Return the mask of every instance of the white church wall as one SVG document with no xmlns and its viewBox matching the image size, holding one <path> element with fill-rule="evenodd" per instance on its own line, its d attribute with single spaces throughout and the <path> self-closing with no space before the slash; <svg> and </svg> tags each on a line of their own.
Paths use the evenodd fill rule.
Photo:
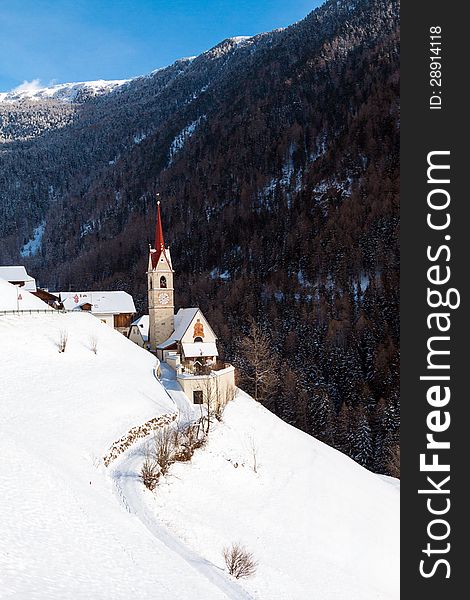
<svg viewBox="0 0 470 600">
<path fill-rule="evenodd" d="M 194 317 L 191 322 L 187 330 L 183 336 L 181 340 L 182 343 L 193 343 L 195 337 L 202 337 L 204 342 L 216 342 L 217 339 L 212 330 L 208 322 L 200 310 L 199 310 Z M 202 331 L 204 334 L 203 336 L 198 334 L 198 327 L 194 328 L 197 324 L 198 320 L 202 326 Z"/>
</svg>

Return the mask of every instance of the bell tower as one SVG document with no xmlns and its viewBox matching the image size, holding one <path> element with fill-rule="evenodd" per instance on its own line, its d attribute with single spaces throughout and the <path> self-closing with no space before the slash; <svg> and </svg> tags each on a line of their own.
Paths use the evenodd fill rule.
<svg viewBox="0 0 470 600">
<path fill-rule="evenodd" d="M 149 334 L 149 344 L 152 351 L 156 351 L 156 346 L 169 338 L 174 330 L 174 305 L 173 270 L 171 261 L 170 248 L 165 248 L 160 208 L 160 201 L 157 201 L 157 216 L 155 248 L 149 248 L 149 258 L 147 275 L 148 279 Z"/>
</svg>

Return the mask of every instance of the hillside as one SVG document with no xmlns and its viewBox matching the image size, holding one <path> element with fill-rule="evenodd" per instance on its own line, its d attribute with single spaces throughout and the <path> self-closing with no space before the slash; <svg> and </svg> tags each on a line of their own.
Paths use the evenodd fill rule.
<svg viewBox="0 0 470 600">
<path fill-rule="evenodd" d="M 213 429 L 207 447 L 196 452 L 192 462 L 174 466 L 152 495 L 136 477 L 144 457 L 142 442 L 133 446 L 106 470 L 101 459 L 108 448 L 131 428 L 159 415 L 175 411 L 175 405 L 153 375 L 154 358 L 90 315 L 53 313 L 45 315 L 1 316 L 0 323 L 1 380 L 0 419 L 2 423 L 0 483 L 0 584 L 2 596 L 24 598 L 84 598 L 125 600 L 131 597 L 200 600 L 223 598 L 302 600 L 313 595 L 320 600 L 391 599 L 398 598 L 398 492 L 394 486 L 362 468 L 338 452 L 283 423 L 243 393 L 227 407 L 224 421 Z M 222 547 L 238 539 L 249 547 L 259 561 L 258 573 L 250 580 L 236 581 L 223 574 Z M 59 353 L 55 342 L 63 329 L 69 336 L 65 353 Z M 258 472 L 252 470 L 250 438 L 257 444 Z M 97 355 L 90 348 L 90 339 L 98 339 Z"/>
<path fill-rule="evenodd" d="M 20 259 L 50 289 L 124 289 L 133 295 L 140 312 L 146 311 L 146 266 L 148 241 L 152 239 L 155 219 L 155 191 L 160 191 L 165 225 L 175 267 L 177 307 L 200 305 L 220 338 L 225 356 L 240 367 L 247 391 L 251 392 L 246 359 L 240 352 L 240 341 L 247 333 L 251 316 L 269 340 L 273 362 L 282 365 L 282 385 L 261 400 L 282 419 L 342 450 L 369 469 L 394 474 L 391 462 L 398 445 L 399 417 L 399 3 L 395 0 L 331 0 L 288 28 L 248 38 L 229 38 L 197 57 L 179 60 L 169 67 L 132 80 L 108 93 L 71 103 L 44 97 L 0 104 L 0 167 L 4 183 L 0 190 L 0 262 L 17 264 Z"/>
</svg>

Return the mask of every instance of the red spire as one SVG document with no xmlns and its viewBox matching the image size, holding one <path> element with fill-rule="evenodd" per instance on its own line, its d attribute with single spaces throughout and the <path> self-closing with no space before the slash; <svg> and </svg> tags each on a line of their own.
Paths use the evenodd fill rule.
<svg viewBox="0 0 470 600">
<path fill-rule="evenodd" d="M 164 251 L 164 241 L 163 234 L 161 217 L 160 208 L 160 202 L 158 199 L 157 204 L 157 218 L 156 231 L 155 246 L 155 250 L 158 252 Z"/>
<path fill-rule="evenodd" d="M 155 246 L 154 250 L 150 250 L 151 259 L 152 263 L 152 267 L 155 269 L 162 254 L 166 257 L 163 233 L 161 216 L 160 207 L 160 202 L 158 199 L 157 204 L 157 218 L 156 229 Z M 157 193 L 157 198 L 159 195 Z M 168 264 L 169 262 L 167 257 Z"/>
</svg>

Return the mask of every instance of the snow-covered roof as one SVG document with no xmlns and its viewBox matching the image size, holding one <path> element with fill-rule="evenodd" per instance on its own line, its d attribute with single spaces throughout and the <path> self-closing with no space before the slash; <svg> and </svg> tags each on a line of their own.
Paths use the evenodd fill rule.
<svg viewBox="0 0 470 600">
<path fill-rule="evenodd" d="M 204 357 L 211 356 L 218 356 L 217 346 L 215 342 L 198 342 L 194 343 L 183 343 L 182 345 L 184 354 L 186 358 Z"/>
<path fill-rule="evenodd" d="M 178 313 L 175 315 L 174 322 L 175 330 L 170 339 L 177 341 L 181 340 L 191 323 L 191 322 L 196 315 L 200 308 L 185 308 L 179 309 Z"/>
<path fill-rule="evenodd" d="M 174 317 L 174 324 L 175 330 L 169 338 L 157 346 L 158 349 L 164 349 L 181 340 L 200 308 L 195 307 L 193 308 L 185 308 L 179 309 L 177 314 Z"/>
<path fill-rule="evenodd" d="M 32 294 L 23 287 L 19 287 L 12 284 L 5 280 L 0 279 L 0 311 L 47 310 L 53 310 L 50 306 Z"/>
<path fill-rule="evenodd" d="M 149 315 L 144 315 L 132 322 L 131 326 L 134 326 L 138 328 L 142 337 L 144 342 L 148 341 L 149 335 Z"/>
<path fill-rule="evenodd" d="M 177 342 L 181 341 L 193 320 L 200 311 L 199 307 L 193 307 L 189 308 L 183 308 L 179 309 L 177 314 L 174 317 L 174 331 L 169 338 L 157 346 L 158 349 L 164 349 L 172 345 Z M 213 352 L 208 355 L 215 355 L 217 352 Z"/>
<path fill-rule="evenodd" d="M 66 310 L 72 310 L 87 302 L 92 305 L 91 312 L 94 314 L 110 314 L 135 313 L 136 311 L 132 296 L 126 292 L 122 291 L 95 291 L 91 292 L 58 292 Z"/>
<path fill-rule="evenodd" d="M 157 346 L 158 349 L 163 350 L 164 350 L 171 347 L 176 344 L 176 340 L 170 338 L 165 341 L 161 343 Z"/>
<path fill-rule="evenodd" d="M 23 282 L 24 286 L 23 287 L 29 291 L 36 291 L 36 284 L 35 279 L 28 274 L 24 266 L 20 265 L 14 266 L 0 266 L 0 278 L 9 282 Z"/>
</svg>

